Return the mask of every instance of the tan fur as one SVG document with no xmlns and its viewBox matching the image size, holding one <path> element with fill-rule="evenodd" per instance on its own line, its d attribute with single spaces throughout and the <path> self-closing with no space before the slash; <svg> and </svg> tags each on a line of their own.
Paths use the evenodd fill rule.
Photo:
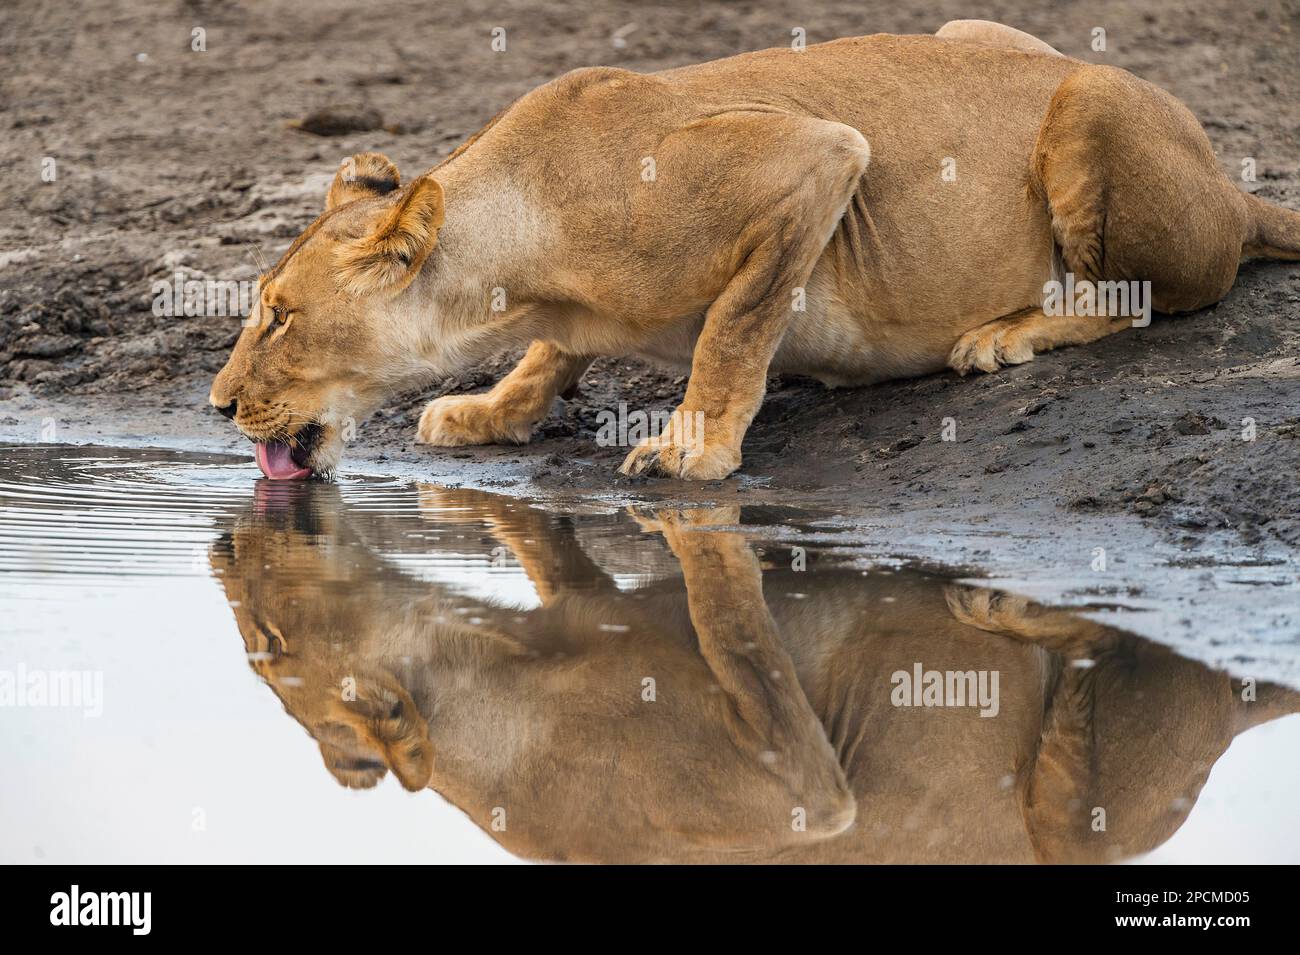
<svg viewBox="0 0 1300 955">
<path fill-rule="evenodd" d="M 1060 345 L 1086 342 L 1128 327 L 1122 316 L 1050 317 L 1043 313 L 1044 283 L 1064 269 L 1089 280 L 1150 281 L 1155 308 L 1174 313 L 1208 306 L 1228 292 L 1243 254 L 1300 259 L 1300 215 L 1241 194 L 1219 169 L 1208 140 L 1192 114 L 1169 94 L 1119 69 L 1074 61 L 1026 34 L 998 24 L 956 20 L 933 37 L 881 35 L 840 40 L 799 51 L 776 49 L 648 75 L 604 67 L 574 71 L 523 96 L 432 171 L 401 188 L 393 165 L 377 154 L 359 154 L 331 187 L 326 211 L 266 279 L 263 299 L 283 298 L 294 311 L 293 323 L 263 349 L 257 329 L 247 330 L 212 389 L 213 403 L 239 402 L 236 423 L 251 437 L 294 432 L 295 422 L 358 421 L 389 397 L 511 347 L 533 344 L 520 368 L 487 395 L 443 397 L 429 404 L 418 425 L 419 441 L 441 446 L 524 440 L 594 356 L 636 355 L 691 369 L 681 413 L 704 415 L 704 440 L 694 443 L 674 432 L 630 451 L 622 468 L 692 478 L 721 478 L 741 465 L 741 445 L 771 372 L 803 373 L 833 385 L 860 384 L 951 369 L 990 371 Z M 312 465 L 329 470 L 342 449 L 332 425 Z"/>
<path fill-rule="evenodd" d="M 997 47 L 1007 47 L 1024 51 L 1060 56 L 1059 51 L 1033 36 L 1004 25 L 987 21 L 975 20 L 955 20 L 947 23 L 936 32 L 935 36 L 944 39 L 976 43 Z"/>
<path fill-rule="evenodd" d="M 366 788 L 391 771 L 407 789 L 425 782 L 511 851 L 531 858 L 579 861 L 1056 862 L 1110 861 L 1154 849 L 1182 824 L 1215 762 L 1239 731 L 1300 709 L 1300 694 L 1261 682 L 1255 702 L 1241 700 L 1241 682 L 1129 635 L 998 591 L 833 565 L 792 571 L 778 548 L 761 558 L 737 530 L 738 508 L 636 513 L 638 526 L 606 529 L 589 551 L 568 520 L 507 497 L 427 486 L 419 492 L 423 518 L 366 516 L 357 522 L 336 488 L 262 487 L 250 511 L 212 548 L 212 559 L 256 671 L 319 745 L 327 769 L 341 785 Z M 532 581 L 540 603 L 526 609 L 416 578 L 391 556 L 403 546 L 420 556 L 508 553 Z M 930 669 L 999 672 L 999 713 L 986 719 L 972 709 L 904 709 L 891 704 L 892 674 L 920 662 Z M 633 594 L 605 568 L 611 531 L 639 551 L 621 555 L 640 578 Z M 1106 829 L 1091 826 L 1097 806 L 1106 809 Z M 653 703 L 642 697 L 646 677 L 656 683 Z M 360 534 L 380 532 L 383 550 Z"/>
</svg>

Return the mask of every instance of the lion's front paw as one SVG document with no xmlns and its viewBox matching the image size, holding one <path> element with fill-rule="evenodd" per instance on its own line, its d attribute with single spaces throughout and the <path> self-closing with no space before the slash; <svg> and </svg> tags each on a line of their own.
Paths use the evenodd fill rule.
<svg viewBox="0 0 1300 955">
<path fill-rule="evenodd" d="M 694 480 L 712 480 L 725 478 L 741 466 L 740 452 L 725 444 L 701 443 L 679 443 L 669 432 L 659 437 L 645 439 L 627 455 L 620 469 L 622 473 L 634 476 L 649 472 L 671 477 Z"/>
<path fill-rule="evenodd" d="M 435 399 L 428 404 L 420 417 L 417 429 L 417 442 L 434 446 L 451 447 L 497 443 L 527 443 L 531 432 L 531 424 L 512 420 L 505 416 L 487 395 L 452 395 Z"/>
<path fill-rule="evenodd" d="M 982 326 L 964 334 L 958 341 L 950 353 L 949 366 L 963 376 L 974 370 L 993 372 L 1004 366 L 1027 362 L 1035 356 L 1032 344 L 1023 330 L 1013 323 L 997 321 Z"/>
</svg>

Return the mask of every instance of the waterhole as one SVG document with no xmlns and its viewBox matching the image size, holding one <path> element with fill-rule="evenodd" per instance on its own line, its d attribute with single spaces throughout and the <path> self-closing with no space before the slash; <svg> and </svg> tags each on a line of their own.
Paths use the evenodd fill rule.
<svg viewBox="0 0 1300 955">
<path fill-rule="evenodd" d="M 549 507 L 517 497 L 390 479 L 271 483 L 236 459 L 163 451 L 0 446 L 0 854 L 6 862 L 443 862 L 516 860 L 870 862 L 1297 861 L 1300 693 L 1211 670 L 1156 643 L 1003 593 L 912 569 L 866 569 L 842 548 L 800 542 L 817 515 L 725 508 Z"/>
</svg>

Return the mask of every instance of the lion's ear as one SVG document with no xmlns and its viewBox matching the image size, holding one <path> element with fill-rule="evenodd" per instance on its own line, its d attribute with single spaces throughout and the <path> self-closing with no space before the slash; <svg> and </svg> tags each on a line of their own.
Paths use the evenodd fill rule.
<svg viewBox="0 0 1300 955">
<path fill-rule="evenodd" d="M 325 207 L 327 211 L 341 205 L 358 199 L 384 195 L 397 189 L 400 184 L 400 175 L 396 166 L 385 156 L 379 153 L 369 152 L 356 154 L 343 160 L 327 194 Z"/>
<path fill-rule="evenodd" d="M 373 294 L 382 291 L 396 293 L 410 283 L 437 242 L 437 233 L 444 220 L 444 196 L 442 188 L 436 180 L 427 175 L 413 181 L 371 234 L 343 245 L 339 253 L 339 265 L 342 282 L 348 291 L 356 295 Z"/>
</svg>

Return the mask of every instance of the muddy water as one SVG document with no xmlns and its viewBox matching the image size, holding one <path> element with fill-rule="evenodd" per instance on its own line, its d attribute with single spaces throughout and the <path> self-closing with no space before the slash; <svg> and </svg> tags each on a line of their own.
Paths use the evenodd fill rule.
<svg viewBox="0 0 1300 955">
<path fill-rule="evenodd" d="M 1299 861 L 1300 694 L 1262 682 L 1252 688 L 1147 641 L 1008 596 L 913 571 L 868 571 L 789 537 L 800 516 L 725 511 L 633 511 L 596 506 L 565 514 L 489 493 L 382 480 L 282 485 L 258 480 L 250 464 L 192 455 L 46 447 L 0 447 L 0 858 L 4 861 L 717 861 Z"/>
</svg>

